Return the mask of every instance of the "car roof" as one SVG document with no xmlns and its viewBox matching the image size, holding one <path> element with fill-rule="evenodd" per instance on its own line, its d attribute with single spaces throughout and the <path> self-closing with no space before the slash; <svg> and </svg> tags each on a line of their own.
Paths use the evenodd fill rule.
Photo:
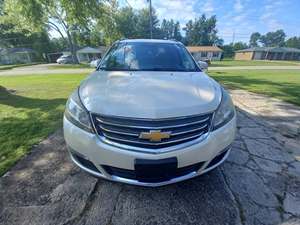
<svg viewBox="0 0 300 225">
<path fill-rule="evenodd" d="M 124 40 L 120 40 L 119 42 L 134 43 L 174 43 L 172 44 L 176 43 L 180 43 L 181 42 L 171 40 L 157 39 L 122 39 Z"/>
</svg>

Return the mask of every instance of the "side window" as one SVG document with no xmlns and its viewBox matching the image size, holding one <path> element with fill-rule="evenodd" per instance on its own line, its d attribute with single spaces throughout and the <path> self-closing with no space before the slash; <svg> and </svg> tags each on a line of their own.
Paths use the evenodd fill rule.
<svg viewBox="0 0 300 225">
<path fill-rule="evenodd" d="M 180 57 L 182 61 L 183 67 L 188 70 L 193 70 L 195 67 L 194 61 L 192 59 L 189 55 L 189 54 L 186 49 L 180 46 L 176 45 L 179 51 L 178 51 L 180 55 Z"/>
<path fill-rule="evenodd" d="M 110 50 L 105 57 L 102 62 L 100 67 L 112 68 L 117 69 L 123 69 L 124 65 L 124 44 L 115 44 Z"/>
</svg>

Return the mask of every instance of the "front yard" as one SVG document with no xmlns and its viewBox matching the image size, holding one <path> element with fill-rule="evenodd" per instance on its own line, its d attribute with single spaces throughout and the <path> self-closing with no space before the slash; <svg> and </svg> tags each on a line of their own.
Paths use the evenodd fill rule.
<svg viewBox="0 0 300 225">
<path fill-rule="evenodd" d="M 238 89 L 244 89 L 253 92 L 277 98 L 300 106 L 300 70 L 227 70 L 225 71 L 210 71 L 209 75 L 229 88 Z"/>
<path fill-rule="evenodd" d="M 13 76 L 15 77 L 4 76 L 0 77 L 0 165 L 0 176 L 19 159 L 27 153 L 33 145 L 38 143 L 61 126 L 64 107 L 67 98 L 73 89 L 78 85 L 85 75 L 71 75 L 57 75 Z"/>
<path fill-rule="evenodd" d="M 253 60 L 251 61 L 239 60 L 225 59 L 221 61 L 212 61 L 212 65 L 211 63 L 210 67 L 223 67 L 242 66 L 295 66 L 300 65 L 300 61 L 273 61 L 265 60 L 267 61 L 261 60 Z"/>
</svg>

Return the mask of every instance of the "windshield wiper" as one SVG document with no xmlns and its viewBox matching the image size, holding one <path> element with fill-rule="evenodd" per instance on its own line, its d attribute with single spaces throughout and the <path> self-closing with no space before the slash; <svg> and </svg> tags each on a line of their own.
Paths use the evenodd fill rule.
<svg viewBox="0 0 300 225">
<path fill-rule="evenodd" d="M 105 67 L 101 66 L 103 67 L 98 67 L 97 70 L 107 70 L 107 67 Z"/>
<path fill-rule="evenodd" d="M 164 71 L 179 72 L 190 72 L 191 70 L 182 69 L 172 68 L 151 68 L 149 69 L 144 69 L 147 71 Z"/>
</svg>

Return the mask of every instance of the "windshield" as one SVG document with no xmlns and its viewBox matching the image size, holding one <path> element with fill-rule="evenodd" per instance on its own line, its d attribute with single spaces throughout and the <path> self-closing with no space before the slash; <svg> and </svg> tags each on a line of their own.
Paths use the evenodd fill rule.
<svg viewBox="0 0 300 225">
<path fill-rule="evenodd" d="M 110 50 L 106 55 L 101 62 L 98 69 L 102 70 L 115 71 L 186 71 L 184 72 L 201 71 L 183 45 L 175 43 L 141 43 L 137 42 L 133 43 L 129 42 L 130 43 L 115 43 Z"/>
</svg>

